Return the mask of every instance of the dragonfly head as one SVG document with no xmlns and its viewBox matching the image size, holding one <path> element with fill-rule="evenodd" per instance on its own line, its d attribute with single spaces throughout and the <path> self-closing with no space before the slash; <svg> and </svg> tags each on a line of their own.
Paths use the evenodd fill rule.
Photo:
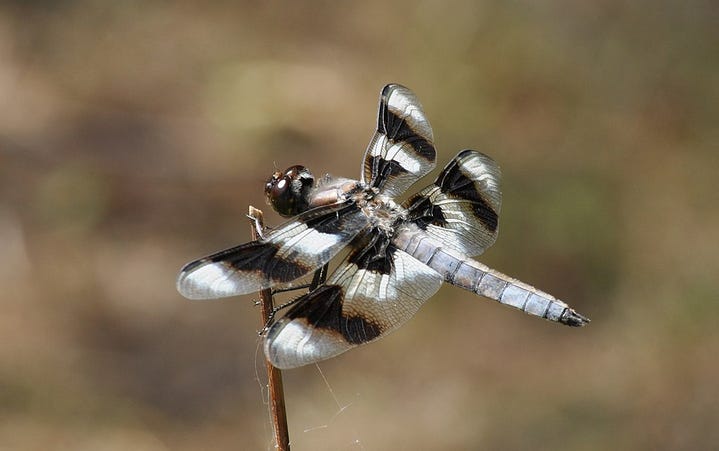
<svg viewBox="0 0 719 451">
<path fill-rule="evenodd" d="M 265 185 L 265 194 L 269 203 L 270 203 L 274 210 L 284 217 L 293 217 L 305 211 L 309 208 L 310 196 L 315 180 L 311 172 L 303 166 L 299 165 L 295 165 L 290 167 L 283 172 L 277 171 L 268 179 Z"/>
</svg>

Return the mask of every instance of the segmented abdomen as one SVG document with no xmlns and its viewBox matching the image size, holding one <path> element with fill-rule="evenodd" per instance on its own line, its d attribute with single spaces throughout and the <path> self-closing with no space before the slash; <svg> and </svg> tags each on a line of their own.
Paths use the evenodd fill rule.
<svg viewBox="0 0 719 451">
<path fill-rule="evenodd" d="M 392 241 L 396 246 L 440 273 L 447 282 L 538 317 L 576 327 L 585 325 L 590 320 L 576 312 L 565 303 L 548 294 L 518 280 L 494 270 L 483 264 L 461 254 L 434 241 L 420 231 L 408 228 L 398 232 Z"/>
</svg>

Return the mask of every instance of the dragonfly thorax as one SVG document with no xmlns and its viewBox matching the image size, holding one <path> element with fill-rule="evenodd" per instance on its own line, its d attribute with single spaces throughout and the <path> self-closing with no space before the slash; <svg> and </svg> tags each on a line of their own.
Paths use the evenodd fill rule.
<svg viewBox="0 0 719 451">
<path fill-rule="evenodd" d="M 369 219 L 373 227 L 383 232 L 386 236 L 390 237 L 394 235 L 397 224 L 406 220 L 407 216 L 407 210 L 398 204 L 393 200 L 387 196 L 380 194 L 374 195 L 370 198 L 360 202 L 360 206 L 363 212 Z"/>
</svg>

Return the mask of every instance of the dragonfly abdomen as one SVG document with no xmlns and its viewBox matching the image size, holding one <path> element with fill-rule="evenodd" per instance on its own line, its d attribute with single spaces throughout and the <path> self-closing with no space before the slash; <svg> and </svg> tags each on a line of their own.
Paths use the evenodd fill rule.
<svg viewBox="0 0 719 451">
<path fill-rule="evenodd" d="M 398 234 L 393 241 L 395 245 L 441 274 L 446 282 L 509 306 L 519 309 L 528 314 L 575 327 L 585 326 L 590 320 L 575 311 L 562 301 L 525 283 L 494 270 L 479 262 L 463 255 L 436 242 L 423 233 L 406 230 Z"/>
</svg>

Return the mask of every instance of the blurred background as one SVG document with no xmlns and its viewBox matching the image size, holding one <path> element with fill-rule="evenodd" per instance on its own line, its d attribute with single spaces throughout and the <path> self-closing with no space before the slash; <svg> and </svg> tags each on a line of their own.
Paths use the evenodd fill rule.
<svg viewBox="0 0 719 451">
<path fill-rule="evenodd" d="M 66 0 L 1 3 L 0 11 L 0 334 L 0 450 L 120 450 L 273 449 L 267 408 L 258 311 L 251 296 L 208 302 L 188 302 L 175 291 L 176 273 L 186 261 L 249 240 L 248 204 L 265 209 L 269 225 L 281 222 L 263 201 L 263 182 L 275 170 L 302 162 L 316 173 L 358 178 L 362 155 L 374 129 L 378 92 L 388 82 L 404 83 L 417 93 L 433 126 L 440 168 L 461 148 L 475 148 L 493 156 L 502 167 L 504 201 L 498 242 L 480 260 L 563 299 L 594 321 L 579 331 L 539 320 L 446 286 L 406 325 L 388 338 L 318 365 L 284 372 L 291 440 L 295 450 L 650 449 L 713 449 L 719 442 L 719 302 L 719 198 L 717 188 L 719 124 L 719 7 L 711 1 L 479 2 L 191 2 Z"/>
</svg>

